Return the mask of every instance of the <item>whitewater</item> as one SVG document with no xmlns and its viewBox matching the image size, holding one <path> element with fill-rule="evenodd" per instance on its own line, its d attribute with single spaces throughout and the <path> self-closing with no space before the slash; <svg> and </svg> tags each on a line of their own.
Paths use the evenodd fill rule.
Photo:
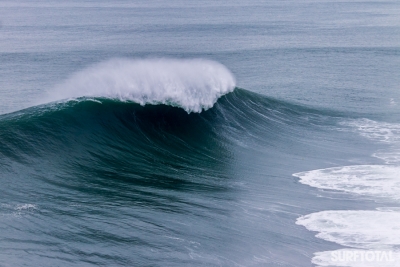
<svg viewBox="0 0 400 267">
<path fill-rule="evenodd" d="M 374 210 L 330 210 L 314 213 L 298 218 L 296 223 L 304 226 L 309 230 L 318 232 L 316 237 L 339 244 L 348 248 L 334 251 L 317 252 L 311 261 L 318 266 L 400 266 L 400 254 L 399 247 L 400 243 L 398 223 L 400 219 L 399 207 L 400 183 L 399 147 L 400 143 L 400 124 L 373 121 L 368 119 L 361 119 L 341 122 L 342 130 L 353 131 L 374 142 L 380 142 L 386 144 L 386 148 L 370 155 L 378 158 L 386 164 L 344 166 L 317 170 L 293 174 L 299 178 L 301 183 L 317 188 L 344 192 L 368 198 L 379 203 L 379 207 Z M 371 255 L 377 252 L 382 253 L 390 253 L 390 258 L 370 257 L 370 261 L 359 259 L 355 261 L 355 254 Z M 343 256 L 334 258 L 335 253 Z"/>
<path fill-rule="evenodd" d="M 91 97 L 115 99 L 122 101 L 131 101 L 142 105 L 151 104 L 164 104 L 181 107 L 188 112 L 199 112 L 211 108 L 221 96 L 230 92 L 235 88 L 235 78 L 227 68 L 218 62 L 202 59 L 124 59 L 120 58 L 106 61 L 87 68 L 73 75 L 66 81 L 47 93 L 41 101 L 48 102 L 76 99 L 82 97 Z"/>
</svg>

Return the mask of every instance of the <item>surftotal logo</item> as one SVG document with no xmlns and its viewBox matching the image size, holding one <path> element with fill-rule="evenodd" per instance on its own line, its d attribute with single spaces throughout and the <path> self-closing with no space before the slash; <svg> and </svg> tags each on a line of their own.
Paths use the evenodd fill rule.
<svg viewBox="0 0 400 267">
<path fill-rule="evenodd" d="M 393 252 L 391 251 L 372 250 L 368 251 L 360 250 L 340 250 L 338 251 L 332 251 L 331 254 L 331 261 L 334 262 L 394 262 L 395 260 L 393 256 Z"/>
</svg>

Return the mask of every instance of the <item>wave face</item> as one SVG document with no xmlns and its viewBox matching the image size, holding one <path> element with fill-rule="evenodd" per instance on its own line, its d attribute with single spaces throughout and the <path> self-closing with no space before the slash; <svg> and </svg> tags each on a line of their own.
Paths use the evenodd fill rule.
<svg viewBox="0 0 400 267">
<path fill-rule="evenodd" d="M 3 159 L 13 159 L 19 162 L 31 161 L 35 155 L 47 157 L 51 153 L 60 154 L 65 149 L 65 157 L 91 158 L 93 154 L 102 153 L 105 157 L 109 152 L 114 151 L 115 155 L 109 156 L 124 159 L 128 147 L 135 162 L 142 161 L 136 155 L 146 155 L 151 159 L 155 155 L 165 158 L 160 152 L 160 148 L 167 156 L 179 155 L 188 149 L 193 153 L 204 153 L 211 157 L 210 153 L 227 141 L 236 142 L 245 135 L 255 137 L 271 130 L 271 122 L 281 128 L 281 123 L 287 121 L 296 122 L 292 116 L 301 114 L 301 108 L 284 102 L 280 102 L 236 87 L 236 90 L 220 98 L 214 108 L 198 113 L 190 113 L 180 107 L 173 106 L 164 103 L 156 105 L 143 105 L 129 101 L 124 101 L 102 97 L 83 97 L 40 105 L 16 112 L 0 116 L 1 137 L 0 152 L 4 155 Z M 69 153 L 73 147 L 77 148 L 76 152 L 83 155 L 73 155 Z M 80 147 L 88 147 L 85 151 L 78 149 Z M 263 113 L 272 112 L 266 117 Z"/>
<path fill-rule="evenodd" d="M 91 261 L 90 266 L 108 265 L 123 266 L 157 265 L 162 262 L 169 266 L 208 266 L 255 265 L 282 266 L 281 262 L 275 262 L 264 255 L 281 252 L 282 247 L 276 245 L 276 236 L 284 235 L 289 246 L 307 247 L 310 242 L 308 238 L 298 238 L 306 229 L 319 232 L 317 237 L 348 247 L 343 253 L 355 250 L 365 253 L 374 250 L 392 250 L 394 258 L 399 256 L 397 232 L 398 210 L 387 208 L 379 210 L 321 210 L 332 202 L 310 197 L 298 182 L 317 188 L 340 191 L 373 199 L 398 201 L 398 163 L 387 165 L 355 165 L 314 170 L 295 174 L 296 178 L 291 177 L 292 173 L 304 167 L 303 155 L 311 152 L 313 157 L 329 158 L 343 156 L 336 140 L 329 141 L 332 135 L 355 136 L 360 139 L 359 135 L 391 147 L 374 156 L 388 162 L 395 162 L 398 140 L 398 124 L 385 124 L 363 119 L 348 119 L 348 114 L 327 110 L 315 109 L 274 99 L 238 88 L 218 98 L 212 108 L 198 113 L 167 103 L 144 105 L 134 101 L 107 96 L 97 97 L 92 96 L 78 97 L 37 106 L 0 116 L 0 177 L 4 184 L 0 188 L 0 195 L 11 201 L 0 203 L 0 230 L 8 241 L 0 245 L 0 258 L 12 253 L 18 254 L 12 264 L 18 266 L 29 265 L 30 258 L 16 249 L 24 243 L 24 250 L 39 255 L 36 261 L 41 266 L 67 265 L 70 260 Z M 331 251 L 325 246 L 311 261 L 319 266 L 330 266 L 332 253 L 341 254 L 342 250 Z M 297 266 L 304 252 L 300 251 L 283 266 Z M 51 249 L 55 259 L 51 261 L 40 257 Z M 45 236 L 38 247 L 35 236 Z M 309 258 L 304 258 L 301 266 L 309 265 Z M 93 244 L 102 243 L 93 253 Z M 387 223 L 381 224 L 378 218 L 384 218 Z M 345 138 L 342 145 L 352 144 Z M 299 213 L 308 215 L 297 218 Z M 341 266 L 357 266 L 346 263 Z M 289 156 L 291 165 L 286 164 Z M 293 192 L 300 195 L 293 198 Z"/>
<path fill-rule="evenodd" d="M 235 88 L 235 78 L 227 68 L 218 62 L 202 59 L 144 59 L 140 60 L 122 59 L 113 59 L 93 66 L 77 73 L 50 92 L 49 96 L 45 98 L 45 102 L 49 102 L 80 97 L 101 97 L 135 102 L 142 105 L 151 104 L 166 104 L 183 108 L 186 112 L 199 112 L 211 108 L 220 96 L 230 92 Z"/>
<path fill-rule="evenodd" d="M 301 127 L 310 112 L 298 107 L 237 88 L 233 92 L 221 97 L 211 109 L 198 113 L 188 113 L 181 108 L 165 105 L 147 105 L 105 98 L 84 98 L 39 106 L 0 116 L 0 177 L 3 182 L 0 195 L 9 201 L 0 204 L 0 230 L 8 241 L 0 244 L 0 259 L 10 253 L 18 254 L 11 263 L 17 266 L 29 265 L 31 254 L 15 252 L 20 244 L 24 244 L 24 250 L 37 255 L 36 262 L 41 266 L 67 265 L 72 261 L 90 261 L 89 266 L 109 265 L 118 266 L 164 265 L 169 266 L 215 266 L 237 264 L 249 266 L 255 262 L 254 254 L 264 263 L 265 248 L 273 247 L 275 240 L 269 237 L 254 243 L 259 235 L 259 228 L 253 226 L 253 222 L 268 228 L 265 211 L 254 207 L 252 198 L 265 196 L 265 190 L 254 191 L 247 187 L 260 185 L 250 177 L 264 177 L 265 169 L 259 169 L 257 161 L 275 157 L 282 158 L 273 147 L 279 143 L 290 145 L 295 138 L 288 134 L 294 125 Z M 45 256 L 50 249 L 55 258 L 49 261 Z M 38 235 L 44 236 L 39 247 L 35 239 Z M 276 229 L 287 226 L 277 221 Z M 270 194 L 280 192 L 272 187 Z M 271 153 L 266 158 L 263 153 Z M 101 246 L 92 247 L 100 242 Z M 262 155 L 255 158 L 251 155 Z"/>
</svg>

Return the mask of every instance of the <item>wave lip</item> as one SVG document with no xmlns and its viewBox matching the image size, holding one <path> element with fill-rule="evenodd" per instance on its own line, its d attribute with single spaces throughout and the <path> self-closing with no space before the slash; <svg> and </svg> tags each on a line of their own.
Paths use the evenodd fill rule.
<svg viewBox="0 0 400 267">
<path fill-rule="evenodd" d="M 95 97 L 115 99 L 123 101 L 132 101 L 142 105 L 151 104 L 163 104 L 180 107 L 189 113 L 210 109 L 221 96 L 234 90 L 236 82 L 231 72 L 223 65 L 214 61 L 202 59 L 164 59 L 143 59 L 139 60 L 129 59 L 113 59 L 94 65 L 75 74 L 63 83 L 50 92 L 46 102 L 52 102 L 67 99 L 74 99 L 82 97 Z"/>
</svg>

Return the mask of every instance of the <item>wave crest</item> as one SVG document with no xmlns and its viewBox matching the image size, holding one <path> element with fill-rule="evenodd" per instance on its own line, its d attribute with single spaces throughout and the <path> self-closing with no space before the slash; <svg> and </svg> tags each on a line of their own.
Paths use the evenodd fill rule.
<svg viewBox="0 0 400 267">
<path fill-rule="evenodd" d="M 181 107 L 188 112 L 199 112 L 211 108 L 221 96 L 234 90 L 235 86 L 235 79 L 231 72 L 223 65 L 215 61 L 200 59 L 144 59 L 140 60 L 124 59 L 114 59 L 92 66 L 77 73 L 50 92 L 48 102 L 81 97 L 102 97 L 127 101 L 132 101 L 142 105 L 151 104 L 164 104 Z"/>
</svg>

